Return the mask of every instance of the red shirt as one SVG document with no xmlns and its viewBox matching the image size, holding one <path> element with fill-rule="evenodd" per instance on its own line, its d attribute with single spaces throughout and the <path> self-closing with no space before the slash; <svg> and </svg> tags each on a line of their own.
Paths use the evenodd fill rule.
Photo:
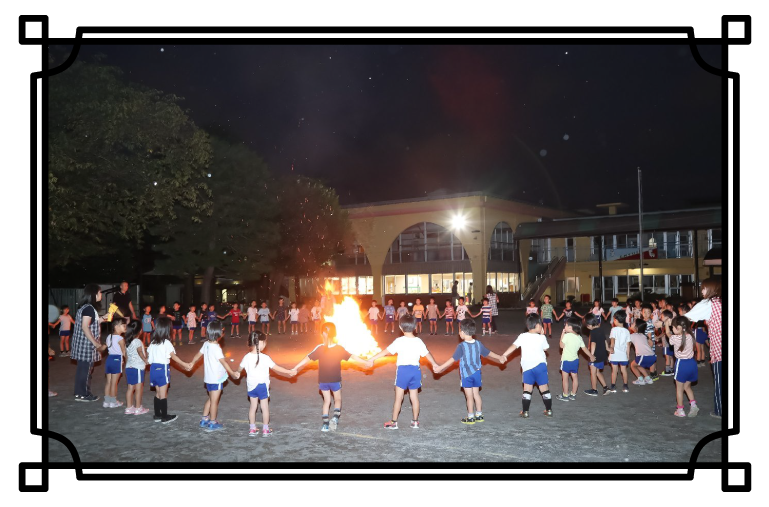
<svg viewBox="0 0 769 507">
<path fill-rule="evenodd" d="M 229 313 L 227 314 L 232 316 L 232 324 L 239 324 L 239 319 L 241 312 L 242 311 L 238 308 L 239 309 L 231 309 Z"/>
</svg>

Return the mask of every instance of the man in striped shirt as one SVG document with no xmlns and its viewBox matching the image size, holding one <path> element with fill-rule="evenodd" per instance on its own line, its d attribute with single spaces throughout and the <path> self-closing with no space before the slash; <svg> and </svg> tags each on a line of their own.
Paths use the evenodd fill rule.
<svg viewBox="0 0 769 507">
<path fill-rule="evenodd" d="M 460 420 L 464 424 L 473 424 L 484 421 L 482 410 L 482 402 L 480 394 L 480 388 L 482 384 L 481 373 L 481 357 L 491 357 L 502 364 L 506 363 L 506 358 L 490 351 L 481 342 L 474 339 L 474 335 L 476 331 L 476 322 L 470 318 L 460 321 L 460 336 L 463 341 L 457 347 L 452 357 L 440 366 L 435 366 L 433 371 L 437 374 L 443 371 L 456 361 L 460 361 L 459 369 L 462 388 L 466 397 L 467 409 L 467 417 Z"/>
</svg>

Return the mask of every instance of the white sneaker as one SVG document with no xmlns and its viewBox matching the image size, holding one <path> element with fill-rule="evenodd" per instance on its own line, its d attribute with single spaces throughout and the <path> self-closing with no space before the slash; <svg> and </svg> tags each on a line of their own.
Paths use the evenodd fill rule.
<svg viewBox="0 0 769 507">
<path fill-rule="evenodd" d="M 699 411 L 697 404 L 693 404 L 692 406 L 691 404 L 690 412 L 688 413 L 688 417 L 696 417 Z"/>
<path fill-rule="evenodd" d="M 638 378 L 638 379 L 632 382 L 632 384 L 642 386 L 642 385 L 646 385 L 647 383 L 644 378 Z"/>
</svg>

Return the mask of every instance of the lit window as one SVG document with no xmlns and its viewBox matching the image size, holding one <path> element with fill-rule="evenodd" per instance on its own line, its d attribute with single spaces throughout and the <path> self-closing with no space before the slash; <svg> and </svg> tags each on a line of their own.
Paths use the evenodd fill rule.
<svg viewBox="0 0 769 507">
<path fill-rule="evenodd" d="M 406 284 L 405 275 L 389 275 L 385 277 L 386 293 L 389 294 L 406 294 Z"/>
</svg>

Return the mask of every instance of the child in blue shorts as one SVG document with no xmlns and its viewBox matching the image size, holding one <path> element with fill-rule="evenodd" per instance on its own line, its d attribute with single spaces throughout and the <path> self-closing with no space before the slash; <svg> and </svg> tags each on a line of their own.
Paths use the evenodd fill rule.
<svg viewBox="0 0 769 507">
<path fill-rule="evenodd" d="M 623 379 L 623 392 L 629 393 L 627 367 L 629 362 L 630 340 L 630 333 L 625 326 L 627 315 L 624 310 L 619 310 L 614 315 L 614 326 L 610 332 L 609 358 L 612 368 L 611 387 L 603 394 L 606 395 L 616 392 L 616 383 L 618 371 L 621 371 Z"/>
<path fill-rule="evenodd" d="M 707 363 L 705 357 L 705 345 L 708 341 L 708 337 L 706 329 L 706 321 L 700 321 L 695 324 L 696 357 L 698 367 L 704 367 Z"/>
<path fill-rule="evenodd" d="M 292 371 L 298 371 L 306 364 L 311 361 L 319 361 L 319 389 L 323 397 L 322 422 L 321 432 L 336 431 L 341 414 L 342 398 L 341 387 L 341 362 L 351 360 L 367 367 L 372 367 L 373 363 L 365 360 L 356 355 L 349 352 L 336 342 L 336 327 L 331 321 L 323 324 L 321 331 L 323 339 L 323 344 L 317 346 L 294 367 Z M 333 416 L 329 422 L 329 412 L 332 396 L 334 400 L 334 412 Z"/>
<path fill-rule="evenodd" d="M 173 360 L 187 371 L 191 369 L 191 365 L 181 360 L 176 354 L 172 343 L 169 339 L 171 335 L 172 323 L 170 319 L 165 317 L 160 317 L 157 321 L 155 330 L 148 351 L 148 361 L 150 365 L 150 385 L 156 388 L 154 403 L 154 422 L 169 423 L 177 419 L 176 415 L 167 413 L 167 396 L 170 379 L 170 360 Z"/>
<path fill-rule="evenodd" d="M 563 394 L 556 397 L 559 401 L 576 401 L 576 395 L 578 388 L 578 375 L 579 357 L 578 355 L 580 350 L 589 358 L 591 362 L 595 362 L 595 356 L 589 352 L 585 345 L 581 335 L 582 323 L 581 319 L 572 316 L 566 320 L 561 336 L 560 345 L 563 349 L 561 359 L 561 366 Z M 569 392 L 569 376 L 572 380 L 572 390 Z"/>
<path fill-rule="evenodd" d="M 630 338 L 635 351 L 635 357 L 630 364 L 630 368 L 633 374 L 637 376 L 637 380 L 632 383 L 639 386 L 653 384 L 650 373 L 651 368 L 656 362 L 656 355 L 652 348 L 653 340 L 649 338 L 646 332 L 648 323 L 641 318 L 636 320 L 631 329 L 632 333 Z M 649 328 L 652 323 L 649 322 Z"/>
<path fill-rule="evenodd" d="M 223 334 L 221 322 L 217 320 L 207 327 L 207 341 L 189 363 L 192 367 L 202 356 L 204 360 L 204 381 L 208 394 L 208 398 L 204 406 L 200 427 L 212 431 L 223 429 L 223 425 L 218 422 L 218 404 L 223 388 L 223 384 L 227 379 L 228 374 L 235 379 L 240 378 L 240 373 L 232 370 L 225 358 L 219 342 Z"/>
<path fill-rule="evenodd" d="M 674 378 L 676 385 L 676 396 L 677 408 L 673 415 L 680 417 L 686 417 L 683 404 L 684 391 L 690 400 L 690 408 L 689 417 L 695 417 L 699 410 L 690 384 L 698 380 L 698 371 L 696 361 L 694 357 L 694 338 L 688 333 L 691 323 L 687 317 L 680 316 L 673 319 L 670 328 L 672 333 L 669 339 L 675 353 L 676 361 Z"/>
<path fill-rule="evenodd" d="M 593 313 L 588 313 L 585 317 L 585 323 L 589 331 L 589 340 L 588 349 L 595 359 L 589 363 L 591 376 L 591 389 L 584 390 L 584 393 L 590 396 L 598 396 L 597 385 L 597 380 L 602 385 L 604 394 L 608 391 L 607 385 L 602 372 L 608 359 L 608 354 L 605 336 L 600 329 L 600 321 Z"/>
<path fill-rule="evenodd" d="M 126 397 L 126 404 L 125 415 L 142 415 L 150 411 L 142 406 L 143 386 L 145 375 L 145 369 L 148 364 L 143 342 L 139 336 L 141 332 L 140 322 L 134 320 L 127 325 L 124 339 L 126 350 L 126 363 L 125 372 L 127 388 Z"/>
<path fill-rule="evenodd" d="M 398 338 L 386 348 L 371 358 L 370 363 L 381 357 L 388 355 L 397 355 L 395 387 L 395 399 L 393 408 L 392 419 L 384 424 L 385 429 L 398 430 L 397 421 L 406 389 L 408 390 L 412 408 L 413 418 L 411 422 L 411 429 L 419 429 L 419 406 L 418 391 L 422 384 L 422 376 L 420 366 L 420 358 L 425 356 L 433 367 L 438 366 L 422 340 L 414 335 L 418 320 L 412 315 L 407 314 L 400 318 L 399 326 L 404 335 Z"/>
<path fill-rule="evenodd" d="M 662 376 L 670 376 L 674 375 L 675 357 L 673 349 L 669 342 L 670 330 L 670 325 L 675 314 L 670 310 L 666 309 L 661 312 L 661 316 L 663 328 L 663 331 L 661 335 L 665 358 L 665 370 Z"/>
<path fill-rule="evenodd" d="M 465 394 L 467 407 L 467 417 L 460 420 L 464 424 L 473 424 L 484 421 L 482 410 L 482 400 L 480 394 L 480 389 L 482 385 L 481 370 L 481 357 L 491 357 L 502 364 L 506 363 L 506 358 L 490 351 L 479 341 L 475 340 L 476 324 L 474 320 L 466 319 L 460 324 L 459 334 L 463 342 L 458 344 L 453 356 L 440 366 L 434 367 L 433 372 L 439 374 L 459 359 L 460 384 Z"/>
<path fill-rule="evenodd" d="M 396 310 L 393 304 L 393 299 L 388 299 L 387 303 L 384 307 L 384 312 L 385 322 L 384 331 L 386 334 L 389 326 L 393 335 L 395 332 L 395 314 Z"/>
<path fill-rule="evenodd" d="M 546 409 L 544 413 L 545 417 L 553 417 L 552 400 L 548 385 L 547 361 L 545 352 L 549 347 L 546 336 L 542 333 L 543 329 L 540 315 L 533 312 L 526 316 L 526 325 L 529 332 L 520 334 L 511 346 L 507 349 L 503 355 L 505 359 L 517 349 L 521 348 L 521 368 L 523 372 L 523 392 L 521 418 L 528 418 L 533 386 L 538 385 Z"/>
<path fill-rule="evenodd" d="M 122 318 L 113 318 L 111 325 L 111 334 L 106 337 L 106 343 L 108 350 L 108 355 L 105 361 L 105 371 L 107 379 L 105 386 L 105 392 L 103 406 L 105 408 L 116 408 L 124 404 L 117 400 L 117 384 L 122 373 L 122 364 L 125 353 L 125 345 L 123 335 L 126 330 L 126 321 Z"/>
</svg>

